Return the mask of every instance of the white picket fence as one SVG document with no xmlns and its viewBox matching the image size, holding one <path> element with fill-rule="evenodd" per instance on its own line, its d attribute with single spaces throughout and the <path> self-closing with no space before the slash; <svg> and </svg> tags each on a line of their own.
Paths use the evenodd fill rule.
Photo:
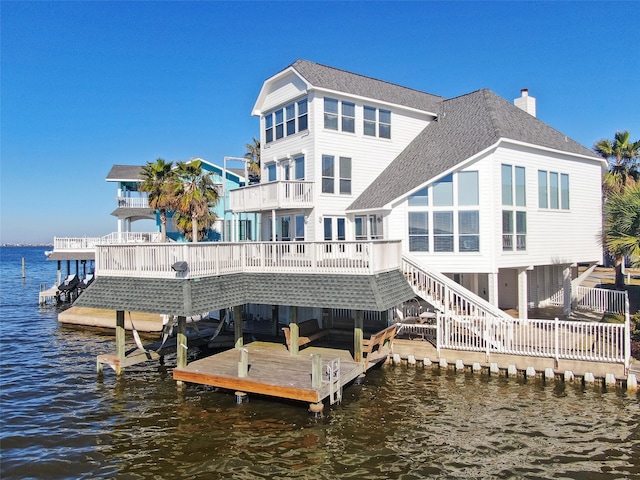
<svg viewBox="0 0 640 480">
<path fill-rule="evenodd" d="M 628 324 L 614 324 L 552 320 L 524 320 L 514 319 L 510 322 L 505 322 L 502 318 L 482 317 L 467 317 L 439 314 L 433 324 L 398 325 L 398 335 L 421 336 L 435 341 L 436 350 L 446 349 L 485 352 L 487 356 L 493 353 L 575 360 L 618 363 L 624 363 L 627 368 L 629 360 Z"/>
</svg>

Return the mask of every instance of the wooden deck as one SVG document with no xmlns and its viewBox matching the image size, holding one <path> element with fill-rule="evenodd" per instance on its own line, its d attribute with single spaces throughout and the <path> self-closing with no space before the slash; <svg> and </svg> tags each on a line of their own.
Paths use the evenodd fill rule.
<svg viewBox="0 0 640 480">
<path fill-rule="evenodd" d="M 195 361 L 180 369 L 174 369 L 173 376 L 175 380 L 208 385 L 220 388 L 313 403 L 317 403 L 330 396 L 330 387 L 323 367 L 323 381 L 320 388 L 312 388 L 312 354 L 321 354 L 323 366 L 336 358 L 340 358 L 340 389 L 363 373 L 363 363 L 355 362 L 351 353 L 347 350 L 311 346 L 300 351 L 299 355 L 291 355 L 284 344 L 265 342 L 253 342 L 242 347 L 248 351 L 248 373 L 246 377 L 239 377 L 240 350 L 236 349 L 229 350 Z"/>
</svg>

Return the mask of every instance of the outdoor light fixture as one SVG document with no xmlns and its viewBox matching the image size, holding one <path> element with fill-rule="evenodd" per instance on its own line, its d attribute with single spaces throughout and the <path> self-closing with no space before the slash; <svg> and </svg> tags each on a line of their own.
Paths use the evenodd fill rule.
<svg viewBox="0 0 640 480">
<path fill-rule="evenodd" d="M 179 261 L 174 263 L 171 267 L 174 271 L 182 273 L 187 271 L 188 269 L 188 265 L 186 261 Z"/>
</svg>

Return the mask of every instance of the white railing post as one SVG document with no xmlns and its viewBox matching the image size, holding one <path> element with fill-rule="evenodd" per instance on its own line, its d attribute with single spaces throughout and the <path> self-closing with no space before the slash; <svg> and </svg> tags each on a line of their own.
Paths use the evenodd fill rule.
<svg viewBox="0 0 640 480">
<path fill-rule="evenodd" d="M 631 335 L 630 314 L 630 310 L 628 293 L 629 292 L 625 291 L 625 315 L 624 338 L 624 361 L 625 375 L 628 374 L 629 369 L 630 365 L 631 345 Z"/>
<path fill-rule="evenodd" d="M 439 311 L 436 314 L 436 349 L 438 357 L 440 356 L 442 339 L 442 325 L 443 317 Z"/>
<path fill-rule="evenodd" d="M 555 317 L 554 322 L 554 354 L 556 368 L 558 366 L 559 362 L 559 321 L 558 317 Z"/>
</svg>

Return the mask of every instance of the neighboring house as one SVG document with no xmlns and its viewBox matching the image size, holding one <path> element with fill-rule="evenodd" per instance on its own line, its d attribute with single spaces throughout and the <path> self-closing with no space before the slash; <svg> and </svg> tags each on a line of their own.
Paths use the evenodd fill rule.
<svg viewBox="0 0 640 480">
<path fill-rule="evenodd" d="M 244 171 L 236 168 L 225 168 L 201 159 L 203 170 L 212 174 L 212 179 L 218 190 L 219 200 L 214 210 L 218 219 L 207 235 L 206 241 L 220 241 L 224 238 L 228 241 L 256 240 L 257 236 L 257 223 L 254 215 L 237 216 L 233 218 L 229 212 L 225 213 L 229 203 L 229 191 L 245 185 Z M 138 220 L 150 219 L 155 221 L 157 230 L 160 231 L 160 221 L 159 212 L 155 212 L 149 208 L 147 194 L 139 190 L 140 186 L 143 181 L 141 166 L 123 165 L 114 165 L 105 179 L 109 182 L 117 182 L 118 187 L 116 200 L 117 208 L 111 213 L 118 218 L 118 233 L 131 232 L 131 224 Z M 167 235 L 169 239 L 176 241 L 186 241 L 183 235 L 176 229 L 172 219 L 172 213 L 169 212 L 167 220 Z M 223 174 L 226 180 L 223 186 Z"/>
<path fill-rule="evenodd" d="M 601 180 L 606 161 L 535 117 L 535 101 L 525 89 L 514 105 L 487 89 L 448 99 L 303 60 L 297 62 L 265 81 L 252 112 L 261 119 L 262 183 L 231 191 L 230 208 L 235 217 L 249 212 L 261 214 L 260 240 L 325 241 L 380 239 L 402 240 L 403 253 L 427 269 L 440 272 L 502 309 L 518 308 L 523 317 L 528 307 L 547 304 L 577 276 L 577 264 L 601 264 Z"/>
</svg>

